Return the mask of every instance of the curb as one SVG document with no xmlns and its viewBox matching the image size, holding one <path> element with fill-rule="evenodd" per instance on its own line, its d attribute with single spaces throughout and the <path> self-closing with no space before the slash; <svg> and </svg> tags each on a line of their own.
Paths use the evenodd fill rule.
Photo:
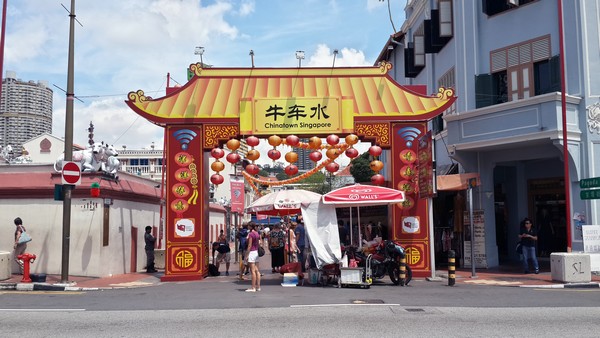
<svg viewBox="0 0 600 338">
<path fill-rule="evenodd" d="M 596 282 L 589 282 L 587 283 L 573 283 L 563 284 L 541 285 L 519 285 L 519 287 L 526 288 L 548 288 L 552 289 L 573 288 L 600 288 L 600 283 Z"/>
<path fill-rule="evenodd" d="M 51 285 L 53 284 L 39 283 L 0 283 L 0 290 L 5 290 L 28 291 L 97 291 L 101 288 L 93 288 L 77 287 L 69 285 L 61 284 Z"/>
</svg>

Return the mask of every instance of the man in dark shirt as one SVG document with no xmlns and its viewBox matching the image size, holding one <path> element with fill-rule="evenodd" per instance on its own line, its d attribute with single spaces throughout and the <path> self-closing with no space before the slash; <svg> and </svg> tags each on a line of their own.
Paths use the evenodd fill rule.
<svg viewBox="0 0 600 338">
<path fill-rule="evenodd" d="M 306 264 L 305 249 L 306 244 L 305 239 L 305 230 L 302 216 L 298 216 L 297 221 L 297 226 L 294 232 L 296 236 L 296 242 L 298 249 L 298 253 L 297 255 L 298 261 L 301 265 L 302 272 L 306 272 L 305 265 Z"/>
<path fill-rule="evenodd" d="M 525 218 L 521 223 L 521 228 L 519 236 L 521 242 L 523 254 L 523 261 L 524 273 L 529 273 L 529 264 L 528 262 L 530 258 L 533 263 L 536 275 L 539 273 L 539 267 L 536 255 L 535 247 L 535 243 L 537 240 L 537 233 L 532 226 L 532 222 L 529 218 Z"/>
<path fill-rule="evenodd" d="M 154 260 L 155 260 L 154 253 L 154 249 L 156 238 L 151 234 L 152 228 L 151 226 L 145 226 L 145 233 L 144 237 L 145 241 L 145 249 L 147 257 L 147 263 L 146 265 L 147 273 L 153 273 L 157 271 L 154 266 L 155 265 Z"/>
<path fill-rule="evenodd" d="M 347 232 L 345 226 L 344 228 L 344 224 L 343 220 L 338 220 L 338 228 L 340 244 L 342 245 L 346 245 L 347 241 Z"/>
</svg>

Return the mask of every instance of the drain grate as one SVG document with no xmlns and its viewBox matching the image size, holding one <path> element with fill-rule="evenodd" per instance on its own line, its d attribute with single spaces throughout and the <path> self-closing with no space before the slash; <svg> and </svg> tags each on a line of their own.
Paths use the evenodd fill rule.
<svg viewBox="0 0 600 338">
<path fill-rule="evenodd" d="M 406 308 L 408 309 L 404 309 L 408 312 L 425 312 L 425 310 L 421 308 Z"/>
<path fill-rule="evenodd" d="M 365 299 L 361 300 L 352 300 L 352 304 L 384 304 L 384 301 L 380 299 Z"/>
</svg>

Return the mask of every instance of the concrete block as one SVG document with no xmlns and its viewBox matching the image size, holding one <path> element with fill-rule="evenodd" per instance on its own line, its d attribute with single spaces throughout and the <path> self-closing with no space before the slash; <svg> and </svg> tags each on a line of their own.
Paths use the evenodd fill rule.
<svg viewBox="0 0 600 338">
<path fill-rule="evenodd" d="M 550 260 L 551 258 L 551 274 L 552 280 L 565 283 L 586 282 L 591 282 L 591 275 L 590 258 L 589 254 L 583 253 L 551 253 Z"/>
<path fill-rule="evenodd" d="M 154 254 L 155 252 L 155 268 L 160 269 L 165 269 L 165 250 L 163 249 L 155 249 Z"/>
<path fill-rule="evenodd" d="M 1 251 L 0 252 L 0 280 L 5 280 L 11 278 L 11 269 L 12 265 L 11 258 L 11 252 Z"/>
</svg>

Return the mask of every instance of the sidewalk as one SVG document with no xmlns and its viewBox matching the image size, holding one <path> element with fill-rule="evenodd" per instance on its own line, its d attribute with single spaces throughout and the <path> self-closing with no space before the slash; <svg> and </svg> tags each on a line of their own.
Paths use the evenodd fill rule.
<svg viewBox="0 0 600 338">
<path fill-rule="evenodd" d="M 21 283 L 22 275 L 14 275 L 9 279 L 0 281 L 0 290 L 37 291 L 89 291 L 126 288 L 135 288 L 153 286 L 161 283 L 160 278 L 164 274 L 162 270 L 156 273 L 133 273 L 101 277 L 89 277 L 69 276 L 69 283 L 60 284 L 61 275 L 48 275 L 45 283 Z M 594 274 L 590 283 L 563 283 L 552 280 L 550 269 L 542 267 L 540 274 L 523 274 L 520 267 L 510 266 L 504 266 L 499 268 L 489 269 L 477 269 L 473 279 L 471 269 L 456 269 L 456 285 L 489 285 L 515 287 L 560 288 L 600 288 L 600 276 Z M 225 278 L 236 280 L 237 267 L 233 262 L 231 267 L 235 266 L 230 272 L 230 277 L 208 277 L 198 282 L 209 282 Z M 447 270 L 436 270 L 438 282 L 447 283 Z M 279 274 L 270 274 L 270 267 L 261 269 L 265 276 L 276 278 L 281 278 Z M 418 280 L 423 278 L 414 278 Z"/>
</svg>

